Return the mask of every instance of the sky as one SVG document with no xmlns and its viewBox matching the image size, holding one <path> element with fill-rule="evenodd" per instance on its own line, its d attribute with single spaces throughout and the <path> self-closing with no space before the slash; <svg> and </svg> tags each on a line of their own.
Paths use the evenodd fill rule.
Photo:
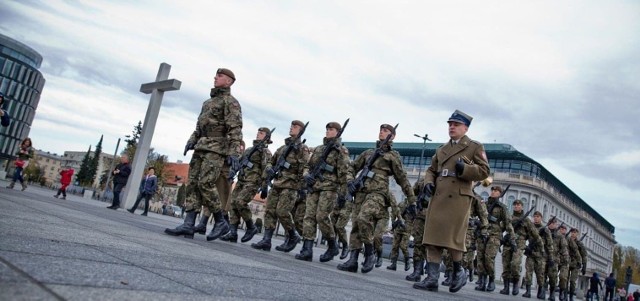
<svg viewBox="0 0 640 301">
<path fill-rule="evenodd" d="M 396 142 L 422 142 L 413 134 L 427 134 L 435 143 L 448 141 L 446 120 L 456 108 L 474 117 L 468 136 L 483 143 L 506 143 L 542 164 L 614 226 L 617 242 L 640 248 L 640 147 L 637 120 L 640 114 L 640 1 L 277 1 L 4 1 L 0 7 L 0 32 L 32 47 L 45 58 L 40 69 L 46 81 L 30 134 L 36 148 L 60 154 L 67 150 L 84 151 L 104 134 L 103 151 L 113 154 L 118 138 L 124 139 L 145 115 L 150 96 L 139 92 L 141 84 L 154 81 L 161 62 L 172 65 L 170 77 L 182 81 L 181 90 L 165 93 L 152 144 L 157 152 L 167 155 L 171 161 L 189 162 L 190 154 L 182 156 L 183 147 L 192 132 L 203 101 L 208 98 L 217 67 L 231 68 L 238 79 L 231 89 L 243 108 L 244 140 L 249 144 L 260 126 L 277 127 L 273 137 L 276 145 L 284 139 L 293 118 L 310 122 L 305 138 L 310 146 L 321 144 L 326 122 L 351 120 L 343 141 L 375 141 L 380 123 L 399 124 Z"/>
</svg>

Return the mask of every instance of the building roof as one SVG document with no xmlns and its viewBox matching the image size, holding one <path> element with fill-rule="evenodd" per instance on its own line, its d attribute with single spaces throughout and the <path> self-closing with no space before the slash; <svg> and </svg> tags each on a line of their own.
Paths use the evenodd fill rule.
<svg viewBox="0 0 640 301">
<path fill-rule="evenodd" d="M 488 159 L 498 159 L 517 160 L 534 164 L 540 168 L 540 178 L 557 188 L 563 194 L 569 198 L 580 208 L 592 216 L 613 234 L 616 228 L 590 206 L 561 181 L 557 178 L 542 165 L 536 161 L 515 149 L 514 147 L 508 144 L 494 143 L 487 143 L 482 145 L 484 145 Z M 393 149 L 399 152 L 401 156 L 411 156 L 420 157 L 422 150 L 423 143 L 416 143 L 394 142 Z M 348 148 L 351 155 L 357 155 L 364 151 L 375 147 L 375 142 L 344 142 L 344 146 Z M 435 153 L 436 149 L 444 143 L 424 143 L 424 158 L 431 158 Z"/>
<path fill-rule="evenodd" d="M 165 184 L 170 185 L 176 185 L 179 183 L 186 183 L 188 179 L 189 164 L 185 163 L 167 163 L 164 168 L 167 175 L 174 175 L 165 179 Z"/>
</svg>

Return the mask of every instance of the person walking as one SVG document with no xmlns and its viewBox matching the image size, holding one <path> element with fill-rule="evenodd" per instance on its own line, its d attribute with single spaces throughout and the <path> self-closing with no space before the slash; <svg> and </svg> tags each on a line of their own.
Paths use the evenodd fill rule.
<svg viewBox="0 0 640 301">
<path fill-rule="evenodd" d="M 207 241 L 215 240 L 229 232 L 230 228 L 224 217 L 224 211 L 222 198 L 226 197 L 225 192 L 220 193 L 217 187 L 228 187 L 228 175 L 222 172 L 228 168 L 235 170 L 239 169 L 239 158 L 242 153 L 242 128 L 243 124 L 241 107 L 237 99 L 231 95 L 231 87 L 237 79 L 231 69 L 219 68 L 216 72 L 214 79 L 214 86 L 211 90 L 209 99 L 203 102 L 202 108 L 194 131 L 186 143 L 183 156 L 190 150 L 194 150 L 189 166 L 189 176 L 185 206 L 186 213 L 183 224 L 179 225 L 175 228 L 167 228 L 164 232 L 169 235 L 176 236 L 194 237 L 196 216 L 203 206 L 214 218 L 215 224 L 209 235 L 206 236 Z"/>
<path fill-rule="evenodd" d="M 62 199 L 66 201 L 66 188 L 70 185 L 74 171 L 75 170 L 69 167 L 66 167 L 66 168 L 60 171 L 59 173 L 61 177 L 60 180 L 61 186 L 58 190 L 56 195 L 53 196 L 58 199 L 61 193 L 63 195 Z"/>
<path fill-rule="evenodd" d="M 613 301 L 614 292 L 616 287 L 616 280 L 613 273 L 610 273 L 608 277 L 605 280 L 605 292 L 604 301 Z"/>
<path fill-rule="evenodd" d="M 149 201 L 155 193 L 157 189 L 157 177 L 155 174 L 155 167 L 149 167 L 147 174 L 142 180 L 140 184 L 139 193 L 137 198 L 132 208 L 126 210 L 133 214 L 137 208 L 142 198 L 144 198 L 145 202 L 144 211 L 141 215 L 143 216 L 147 216 L 149 207 Z"/>
<path fill-rule="evenodd" d="M 120 157 L 120 163 L 116 166 L 112 172 L 113 178 L 113 198 L 112 205 L 106 208 L 116 210 L 120 207 L 120 196 L 121 192 L 126 184 L 129 176 L 131 172 L 131 168 L 128 155 L 124 154 Z"/>
<path fill-rule="evenodd" d="M 602 290 L 602 284 L 600 281 L 598 273 L 594 272 L 592 277 L 590 277 L 590 285 L 588 293 L 589 297 L 590 295 L 590 300 L 593 301 L 595 296 L 595 299 L 599 301 L 599 289 Z"/>
<path fill-rule="evenodd" d="M 26 190 L 27 186 L 24 181 L 23 174 L 24 169 L 26 169 L 29 163 L 29 160 L 34 157 L 34 150 L 31 139 L 27 137 L 21 142 L 18 153 L 17 152 L 17 157 L 14 163 L 15 169 L 13 177 L 10 183 L 7 188 L 13 189 L 16 182 L 20 182 L 22 187 L 22 191 Z"/>
</svg>

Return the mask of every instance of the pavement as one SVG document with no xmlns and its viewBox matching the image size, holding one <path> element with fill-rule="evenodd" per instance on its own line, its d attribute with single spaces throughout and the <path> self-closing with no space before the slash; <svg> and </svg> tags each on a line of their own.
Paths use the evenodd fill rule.
<svg viewBox="0 0 640 301">
<path fill-rule="evenodd" d="M 65 200 L 53 198 L 55 191 L 32 186 L 25 191 L 6 189 L 7 182 L 0 180 L 0 300 L 260 300 L 492 300 L 525 299 L 519 296 L 504 296 L 495 291 L 491 293 L 476 292 L 470 283 L 457 293 L 449 293 L 447 287 L 440 286 L 440 292 L 429 292 L 413 289 L 412 282 L 406 281 L 402 263 L 398 265 L 398 271 L 387 271 L 388 259 L 382 267 L 365 274 L 339 271 L 335 267 L 343 261 L 337 258 L 327 263 L 319 263 L 318 258 L 325 251 L 324 247 L 315 247 L 313 263 L 294 259 L 301 245 L 288 254 L 274 250 L 268 252 L 252 249 L 249 244 L 261 239 L 260 233 L 247 243 L 233 243 L 218 241 L 207 242 L 203 235 L 196 235 L 195 240 L 163 234 L 165 228 L 172 228 L 181 223 L 182 219 L 150 213 L 148 217 L 140 216 L 140 209 L 134 215 L 122 209 L 116 211 L 106 209 L 107 203 L 71 195 Z M 282 243 L 282 237 L 273 239 L 273 246 Z"/>
</svg>

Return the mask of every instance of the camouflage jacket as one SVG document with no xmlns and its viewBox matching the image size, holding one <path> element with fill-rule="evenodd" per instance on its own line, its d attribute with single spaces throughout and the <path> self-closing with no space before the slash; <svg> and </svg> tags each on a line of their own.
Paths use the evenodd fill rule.
<svg viewBox="0 0 640 301">
<path fill-rule="evenodd" d="M 287 146 L 293 143 L 294 147 L 293 149 L 286 158 L 286 162 L 290 164 L 289 168 L 283 169 L 277 177 L 273 181 L 273 188 L 297 189 L 298 190 L 302 189 L 303 179 L 303 173 L 306 167 L 309 157 L 310 152 L 307 146 L 302 143 L 300 139 L 294 140 L 290 137 L 285 139 L 285 144 L 277 149 L 270 162 L 267 166 L 266 170 L 276 165 L 279 158 L 284 155 L 284 152 Z M 266 172 L 264 176 L 266 178 Z"/>
<path fill-rule="evenodd" d="M 581 256 L 580 252 L 579 247 L 576 240 L 569 238 L 567 241 L 568 251 L 570 259 L 570 265 L 569 263 L 570 268 L 580 268 L 582 264 Z"/>
<path fill-rule="evenodd" d="M 230 93 L 230 88 L 212 88 L 210 95 L 212 97 L 204 102 L 195 129 L 188 142 L 195 144 L 195 151 L 201 151 L 214 152 L 224 156 L 231 155 L 235 155 L 239 157 L 241 155 L 242 129 L 243 124 L 241 108 L 239 103 Z"/>
<path fill-rule="evenodd" d="M 488 234 L 491 236 L 502 236 L 502 233 L 506 231 L 509 236 L 515 238 L 514 232 L 513 228 L 511 224 L 511 217 L 507 209 L 507 207 L 498 200 L 490 197 L 486 203 L 488 215 Z"/>
<path fill-rule="evenodd" d="M 487 229 L 488 225 L 488 214 L 487 209 L 483 203 L 480 197 L 476 195 L 472 200 L 470 211 L 470 218 L 476 219 L 476 216 L 479 220 L 479 224 L 475 223 L 473 227 L 468 227 L 473 229 L 474 231 L 477 226 L 481 229 Z"/>
<path fill-rule="evenodd" d="M 533 256 L 538 257 L 546 257 L 546 260 L 553 259 L 553 255 L 555 250 L 554 243 L 551 232 L 547 227 L 542 224 L 533 224 L 538 229 L 538 233 L 542 240 L 543 244 L 536 244 L 533 240 L 529 239 L 529 245 L 532 246 Z"/>
<path fill-rule="evenodd" d="M 351 180 L 352 176 L 350 172 L 348 151 L 346 147 L 342 146 L 341 138 L 323 138 L 323 144 L 315 148 L 309 160 L 309 171 L 313 170 L 317 165 L 321 163 L 320 161 L 324 152 L 327 147 L 334 148 L 334 150 L 330 151 L 325 161 L 326 165 L 321 174 L 324 180 L 316 179 L 316 183 L 312 186 L 313 191 L 336 191 L 340 194 L 344 195 L 346 192 L 346 185 L 347 181 Z"/>
<path fill-rule="evenodd" d="M 411 186 L 407 178 L 400 155 L 397 151 L 392 150 L 392 143 L 390 142 L 382 148 L 384 153 L 374 161 L 371 168 L 372 176 L 365 178 L 363 186 L 358 192 L 366 193 L 378 193 L 389 196 L 389 177 L 394 177 L 395 181 L 401 188 L 410 205 L 415 203 L 415 197 Z M 368 158 L 374 154 L 375 149 L 369 149 L 360 154 L 352 163 L 354 175 L 363 169 Z M 382 143 L 379 140 L 377 144 Z"/>
<path fill-rule="evenodd" d="M 551 231 L 552 236 L 554 241 L 554 246 L 555 250 L 553 259 L 556 264 L 560 266 L 568 265 L 570 261 L 568 250 L 567 240 L 563 235 L 559 233 L 558 229 L 556 229 Z"/>
<path fill-rule="evenodd" d="M 580 254 L 581 258 L 581 262 L 583 267 L 586 267 L 587 261 L 587 252 L 586 248 L 583 243 L 579 240 L 576 240 L 576 243 L 579 249 Z"/>
<path fill-rule="evenodd" d="M 542 240 L 538 232 L 538 230 L 533 223 L 528 217 L 524 217 L 524 213 L 522 212 L 514 212 L 512 216 L 512 224 L 514 227 L 515 238 L 519 249 L 524 249 L 527 240 L 533 240 L 534 244 L 542 245 Z M 518 224 L 516 222 L 521 219 L 523 220 Z"/>
<path fill-rule="evenodd" d="M 418 180 L 417 180 L 413 187 L 414 194 L 416 197 L 420 194 L 424 187 L 424 178 L 422 177 Z M 421 204 L 423 209 L 418 211 L 416 217 L 424 220 L 426 215 L 426 210 L 429 204 L 429 200 L 430 198 L 425 199 L 427 200 L 421 200 L 422 204 Z"/>
<path fill-rule="evenodd" d="M 248 160 L 252 165 L 243 168 L 243 172 L 238 174 L 238 181 L 240 182 L 251 183 L 256 185 L 260 185 L 266 180 L 263 172 L 266 167 L 271 159 L 272 155 L 271 151 L 268 148 L 268 146 L 265 146 L 260 150 L 255 151 Z M 253 146 L 249 148 L 244 152 L 243 157 L 249 156 L 255 147 L 259 145 L 261 141 L 259 140 L 253 140 Z"/>
</svg>

